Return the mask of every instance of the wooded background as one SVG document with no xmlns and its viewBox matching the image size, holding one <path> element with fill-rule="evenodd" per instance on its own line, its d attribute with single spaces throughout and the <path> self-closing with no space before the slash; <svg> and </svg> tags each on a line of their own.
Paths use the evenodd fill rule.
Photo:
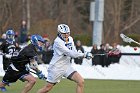
<svg viewBox="0 0 140 93">
<path fill-rule="evenodd" d="M 20 33 L 20 29 L 22 20 L 26 20 L 28 22 L 27 26 L 28 28 L 28 34 L 40 34 L 42 35 L 47 34 L 51 41 L 56 37 L 57 31 L 57 25 L 61 23 L 65 23 L 68 24 L 71 30 L 71 34 L 74 38 L 78 37 L 79 38 L 84 38 L 86 39 L 81 39 L 84 45 L 86 41 L 89 41 L 91 45 L 92 35 L 92 29 L 93 23 L 89 21 L 90 9 L 90 2 L 95 0 L 0 0 L 0 35 L 5 32 L 7 28 L 12 27 L 16 32 Z M 135 34 L 139 35 L 140 33 L 140 0 L 104 0 L 105 2 L 104 22 L 103 35 L 103 43 L 112 43 L 114 42 L 121 43 L 121 40 L 119 36 L 120 33 L 131 34 Z"/>
</svg>

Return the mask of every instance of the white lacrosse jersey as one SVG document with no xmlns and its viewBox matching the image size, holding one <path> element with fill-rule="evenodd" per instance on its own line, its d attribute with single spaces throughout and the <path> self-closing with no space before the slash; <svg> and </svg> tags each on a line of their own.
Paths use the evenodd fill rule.
<svg viewBox="0 0 140 93">
<path fill-rule="evenodd" d="M 73 38 L 69 36 L 68 41 L 67 43 L 58 37 L 54 40 L 53 50 L 54 50 L 53 56 L 48 68 L 48 72 L 47 81 L 53 83 L 59 82 L 60 81 L 62 77 L 67 77 L 74 72 L 75 72 L 75 68 L 74 70 L 73 67 L 72 67 L 70 62 L 71 58 L 82 57 L 84 56 L 84 53 L 81 53 L 77 52 L 77 51 L 74 45 Z"/>
<path fill-rule="evenodd" d="M 54 40 L 53 51 L 54 49 L 53 57 L 50 63 L 51 64 L 58 64 L 56 63 L 63 64 L 69 64 L 70 62 L 71 56 L 72 58 L 83 57 L 84 55 L 84 53 L 81 53 L 77 52 L 77 51 L 74 44 L 73 38 L 70 36 L 69 35 L 68 42 L 69 43 L 67 43 L 58 37 Z"/>
</svg>

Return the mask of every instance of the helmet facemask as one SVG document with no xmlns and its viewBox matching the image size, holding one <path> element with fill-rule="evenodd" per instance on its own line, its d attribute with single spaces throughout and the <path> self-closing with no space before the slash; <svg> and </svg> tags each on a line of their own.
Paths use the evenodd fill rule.
<svg viewBox="0 0 140 93">
<path fill-rule="evenodd" d="M 6 33 L 6 39 L 9 43 L 13 43 L 15 40 L 15 34 L 13 30 L 8 30 Z"/>
<path fill-rule="evenodd" d="M 42 51 L 44 46 L 44 42 L 38 41 L 37 44 L 37 48 L 40 50 L 38 51 Z"/>
<path fill-rule="evenodd" d="M 67 44 L 68 42 L 68 38 L 70 35 L 70 33 L 62 33 L 60 34 L 63 39 Z"/>
<path fill-rule="evenodd" d="M 15 40 L 14 39 L 14 35 L 7 35 L 7 39 L 9 39 L 11 41 Z"/>
<path fill-rule="evenodd" d="M 31 38 L 31 43 L 40 51 L 44 50 L 43 49 L 44 44 L 45 40 L 39 35 L 32 35 Z"/>
<path fill-rule="evenodd" d="M 57 29 L 58 33 L 58 36 L 62 39 L 67 43 L 68 42 L 68 38 L 70 35 L 70 30 L 68 26 L 69 25 L 64 24 L 60 24 L 60 26 L 59 24 Z"/>
</svg>

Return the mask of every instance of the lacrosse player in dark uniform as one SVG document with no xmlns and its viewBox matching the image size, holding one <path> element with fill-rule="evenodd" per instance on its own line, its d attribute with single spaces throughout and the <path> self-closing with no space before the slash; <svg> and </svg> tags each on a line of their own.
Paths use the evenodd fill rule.
<svg viewBox="0 0 140 93">
<path fill-rule="evenodd" d="M 44 39 L 39 35 L 32 35 L 31 38 L 31 44 L 30 44 L 27 46 L 23 48 L 18 52 L 14 52 L 14 54 L 11 58 L 10 61 L 11 63 L 8 68 L 3 78 L 1 84 L 0 82 L 0 87 L 6 86 L 7 84 L 16 82 L 19 79 L 23 81 L 27 81 L 27 83 L 24 88 L 22 92 L 20 93 L 28 93 L 32 88 L 36 82 L 36 79 L 32 74 L 31 75 L 29 70 L 27 70 L 27 66 L 29 63 L 30 68 L 34 70 L 34 72 L 35 70 L 37 75 L 40 79 L 44 79 L 45 76 L 41 73 L 43 72 L 38 69 L 37 58 L 37 50 L 40 51 L 42 50 L 42 47 L 44 43 Z"/>
<path fill-rule="evenodd" d="M 1 55 L 3 55 L 3 70 L 6 71 L 10 63 L 10 61 L 9 61 L 13 54 L 13 52 L 17 49 L 15 48 L 19 48 L 17 43 L 16 43 L 14 38 L 15 34 L 13 30 L 11 29 L 10 29 L 6 31 L 6 40 L 5 38 L 0 46 Z M 3 87 L 2 86 L 1 91 L 5 92 L 3 91 L 6 91 L 6 89 L 7 88 Z"/>
</svg>

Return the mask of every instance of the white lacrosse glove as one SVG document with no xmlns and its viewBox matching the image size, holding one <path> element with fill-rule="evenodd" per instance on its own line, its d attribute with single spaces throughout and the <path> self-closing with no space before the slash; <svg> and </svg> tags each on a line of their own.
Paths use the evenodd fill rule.
<svg viewBox="0 0 140 93">
<path fill-rule="evenodd" d="M 5 57 L 9 59 L 13 56 L 9 54 L 5 54 Z"/>
<path fill-rule="evenodd" d="M 92 54 L 89 52 L 85 52 L 84 55 L 85 58 L 89 60 L 89 59 L 93 58 Z"/>
</svg>

